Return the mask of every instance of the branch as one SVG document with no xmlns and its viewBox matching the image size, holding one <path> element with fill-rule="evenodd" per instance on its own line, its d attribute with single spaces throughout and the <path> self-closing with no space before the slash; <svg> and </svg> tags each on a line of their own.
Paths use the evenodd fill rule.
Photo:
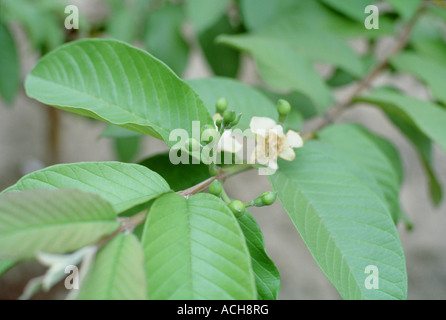
<svg viewBox="0 0 446 320">
<path fill-rule="evenodd" d="M 426 8 L 427 4 L 427 1 L 423 1 L 420 5 L 417 10 L 402 30 L 395 45 L 392 49 L 387 57 L 383 59 L 359 82 L 354 90 L 347 98 L 336 105 L 327 112 L 323 121 L 314 129 L 310 132 L 304 135 L 304 140 L 308 140 L 314 137 L 314 132 L 318 131 L 334 121 L 332 120 L 337 117 L 351 105 L 355 97 L 359 95 L 364 89 L 368 87 L 375 78 L 388 66 L 390 58 L 402 51 L 407 44 L 409 39 L 409 36 L 415 24 Z"/>
</svg>

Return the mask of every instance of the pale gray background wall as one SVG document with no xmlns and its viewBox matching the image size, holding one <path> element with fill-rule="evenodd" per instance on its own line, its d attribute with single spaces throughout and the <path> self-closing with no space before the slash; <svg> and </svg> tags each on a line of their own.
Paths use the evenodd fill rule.
<svg viewBox="0 0 446 320">
<path fill-rule="evenodd" d="M 401 196 L 402 206 L 416 226 L 410 233 L 400 226 L 399 230 L 406 255 L 409 282 L 409 299 L 446 299 L 446 201 L 437 208 L 432 207 L 426 190 L 426 179 L 413 148 L 389 123 L 379 110 L 362 105 L 345 112 L 339 120 L 359 122 L 375 132 L 388 138 L 395 143 L 403 160 L 405 178 Z M 264 233 L 267 250 L 279 269 L 282 277 L 282 287 L 279 299 L 339 299 L 339 295 L 317 266 L 288 217 L 278 203 L 268 208 L 253 208 L 252 212 L 261 226 Z M 45 166 L 48 160 L 46 137 L 47 120 L 44 106 L 27 98 L 22 89 L 12 107 L 8 108 L 0 101 L 0 190 L 14 183 L 28 170 L 40 162 Z M 106 125 L 62 112 L 60 142 L 61 162 L 95 161 L 114 160 L 109 140 L 97 138 Z M 16 298 L 20 293 L 27 278 L 41 274 L 45 270 L 35 263 L 25 263 L 7 273 L 0 281 L 0 298 Z M 230 194 L 243 196 L 243 200 L 250 200 L 270 187 L 266 177 L 259 176 L 254 172 L 248 172 L 227 181 L 227 188 Z M 406 76 L 391 77 L 384 75 L 375 82 L 380 83 L 388 81 L 398 85 L 411 94 L 420 97 L 426 97 L 428 93 L 413 78 Z M 20 39 L 19 47 L 22 67 L 23 79 L 36 62 L 37 57 L 33 54 L 22 31 L 16 28 L 13 33 Z M 184 78 L 202 77 L 210 74 L 199 52 L 194 52 Z M 442 183 L 446 187 L 446 154 L 435 147 L 434 152 L 435 169 Z M 104 14 L 100 0 L 88 1 L 70 1 L 79 4 L 81 11 L 92 17 Z M 140 158 L 167 149 L 163 143 L 147 136 Z M 258 82 L 255 66 L 248 58 L 245 63 L 241 79 L 249 84 Z M 58 288 L 49 295 L 41 295 L 36 297 L 50 297 L 63 298 L 63 291 Z M 352 88 L 346 88 L 336 93 L 339 100 Z M 381 48 L 383 52 L 388 49 L 390 41 L 386 41 Z M 320 67 L 321 72 L 326 72 L 326 68 Z M 357 48 L 361 48 L 361 43 L 356 43 Z"/>
</svg>

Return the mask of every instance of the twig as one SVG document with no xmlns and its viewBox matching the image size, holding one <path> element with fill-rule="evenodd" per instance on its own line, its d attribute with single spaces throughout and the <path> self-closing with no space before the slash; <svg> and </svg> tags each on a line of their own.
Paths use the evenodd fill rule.
<svg viewBox="0 0 446 320">
<path fill-rule="evenodd" d="M 378 75 L 388 66 L 390 58 L 400 52 L 407 45 L 410 33 L 418 19 L 425 9 L 427 5 L 427 1 L 423 1 L 409 21 L 402 30 L 395 45 L 387 57 L 381 60 L 358 84 L 351 94 L 347 98 L 336 105 L 327 112 L 323 121 L 316 126 L 313 130 L 304 135 L 304 139 L 307 140 L 314 137 L 314 132 L 318 131 L 334 121 L 332 120 L 337 117 L 351 105 L 355 97 L 359 95 L 364 89 L 368 87 L 375 78 Z"/>
</svg>

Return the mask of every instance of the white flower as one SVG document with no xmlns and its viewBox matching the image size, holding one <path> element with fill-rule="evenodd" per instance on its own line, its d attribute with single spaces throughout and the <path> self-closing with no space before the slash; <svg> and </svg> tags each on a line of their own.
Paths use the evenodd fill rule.
<svg viewBox="0 0 446 320">
<path fill-rule="evenodd" d="M 221 152 L 223 151 L 231 153 L 236 153 L 240 150 L 242 146 L 241 145 L 232 135 L 232 134 L 231 130 L 225 130 L 222 134 L 218 143 L 217 148 L 217 152 Z M 218 129 L 215 123 L 218 119 L 222 120 L 224 118 L 218 113 L 213 116 L 213 117 L 215 128 L 218 132 Z"/>
<path fill-rule="evenodd" d="M 296 156 L 293 148 L 298 148 L 303 146 L 303 141 L 301 137 L 297 132 L 290 130 L 285 135 L 282 126 L 277 124 L 274 120 L 266 117 L 252 117 L 250 124 L 250 128 L 255 137 L 255 149 L 252 155 L 251 162 L 266 165 L 269 169 L 274 171 L 278 169 L 277 160 L 278 157 L 291 162 Z"/>
</svg>

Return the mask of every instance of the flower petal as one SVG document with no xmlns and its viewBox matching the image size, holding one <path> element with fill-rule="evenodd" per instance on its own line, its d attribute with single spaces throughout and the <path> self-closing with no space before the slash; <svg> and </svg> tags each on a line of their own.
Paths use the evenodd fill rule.
<svg viewBox="0 0 446 320">
<path fill-rule="evenodd" d="M 251 130 L 254 134 L 258 134 L 264 136 L 267 134 L 268 130 L 276 125 L 276 123 L 273 119 L 265 117 L 252 117 L 250 124 L 250 128 Z"/>
<path fill-rule="evenodd" d="M 287 148 L 279 154 L 279 157 L 285 160 L 289 161 L 293 161 L 295 159 L 296 155 L 294 151 L 291 147 L 289 147 Z"/>
<path fill-rule="evenodd" d="M 286 135 L 288 145 L 294 148 L 298 148 L 303 146 L 303 140 L 301 136 L 296 132 L 292 130 L 289 130 Z"/>
<path fill-rule="evenodd" d="M 224 131 L 221 137 L 217 147 L 217 151 L 224 151 L 232 153 L 237 153 L 241 148 L 242 147 L 240 143 L 231 135 L 231 131 L 229 130 L 225 130 L 227 131 Z"/>
</svg>

